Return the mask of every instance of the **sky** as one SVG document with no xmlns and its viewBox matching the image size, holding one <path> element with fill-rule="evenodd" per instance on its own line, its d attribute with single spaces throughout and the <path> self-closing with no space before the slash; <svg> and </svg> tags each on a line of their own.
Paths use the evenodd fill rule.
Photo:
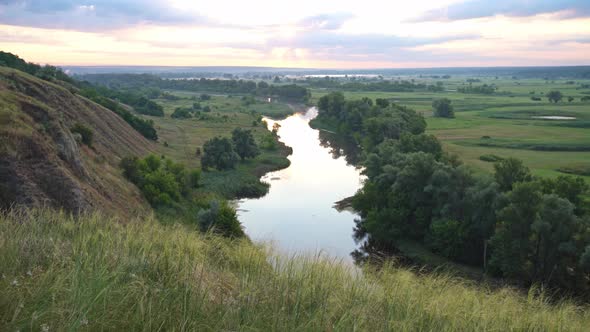
<svg viewBox="0 0 590 332">
<path fill-rule="evenodd" d="M 262 0 L 239 1 L 221 0 L 0 0 L 0 50 L 14 53 L 31 62 L 58 65 L 145 65 L 168 66 L 259 66 L 305 68 L 340 68 L 344 69 L 488 66 L 525 66 L 590 65 L 590 0 L 365 0 L 300 0 L 296 1 Z"/>
</svg>

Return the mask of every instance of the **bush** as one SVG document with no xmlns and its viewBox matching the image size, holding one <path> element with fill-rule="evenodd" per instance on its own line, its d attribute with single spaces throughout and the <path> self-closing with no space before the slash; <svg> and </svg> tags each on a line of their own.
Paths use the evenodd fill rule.
<svg viewBox="0 0 590 332">
<path fill-rule="evenodd" d="M 197 217 L 200 229 L 202 232 L 210 231 L 228 237 L 235 238 L 244 236 L 244 233 L 238 220 L 235 210 L 229 206 L 226 202 L 212 201 L 209 208 L 199 211 Z"/>
<path fill-rule="evenodd" d="M 192 117 L 191 110 L 185 108 L 177 107 L 171 115 L 172 118 L 179 119 L 183 119 L 190 118 Z"/>
<path fill-rule="evenodd" d="M 236 151 L 242 160 L 249 158 L 253 158 L 259 155 L 260 153 L 259 149 L 256 143 L 252 134 L 251 130 L 246 130 L 239 128 L 237 128 L 232 131 L 232 140 Z"/>
<path fill-rule="evenodd" d="M 215 137 L 204 144 L 203 148 L 204 152 L 201 161 L 202 168 L 206 170 L 211 167 L 215 168 L 219 170 L 224 170 L 234 168 L 240 157 L 236 152 L 232 140 L 228 138 Z"/>
<path fill-rule="evenodd" d="M 69 130 L 73 133 L 77 133 L 80 134 L 83 143 L 88 146 L 92 148 L 93 138 L 93 130 L 88 127 L 82 124 L 78 123 L 77 123 Z"/>
<path fill-rule="evenodd" d="M 160 158 L 154 155 L 150 155 L 143 159 L 135 157 L 127 157 L 122 159 L 120 163 L 124 176 L 139 187 L 145 198 L 149 201 L 152 206 L 165 206 L 179 201 L 182 195 L 185 195 L 198 186 L 200 179 L 200 170 L 194 169 L 187 172 L 184 166 L 164 157 Z"/>
<path fill-rule="evenodd" d="M 487 154 L 479 156 L 479 159 L 486 162 L 496 162 L 504 160 L 504 158 L 498 156 L 493 154 Z"/>
</svg>

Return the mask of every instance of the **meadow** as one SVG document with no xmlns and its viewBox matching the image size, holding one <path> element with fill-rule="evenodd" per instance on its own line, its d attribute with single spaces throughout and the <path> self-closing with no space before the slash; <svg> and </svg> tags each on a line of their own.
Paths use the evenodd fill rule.
<svg viewBox="0 0 590 332">
<path fill-rule="evenodd" d="M 425 115 L 428 125 L 427 132 L 439 138 L 447 151 L 458 155 L 464 162 L 480 172 L 490 172 L 493 168 L 493 163 L 481 160 L 481 156 L 493 154 L 501 158 L 514 157 L 522 159 L 535 175 L 554 177 L 567 173 L 580 175 L 590 180 L 590 100 L 581 102 L 582 97 L 590 95 L 589 81 L 548 81 L 540 79 L 512 79 L 489 77 L 478 77 L 479 82 L 470 83 L 474 86 L 495 84 L 498 88 L 494 94 L 470 94 L 458 92 L 459 88 L 468 86 L 467 77 L 456 77 L 444 80 L 415 77 L 417 81 L 433 84 L 441 80 L 444 85 L 444 92 L 387 92 L 343 91 L 347 98 L 385 98 L 399 104 L 412 108 Z M 454 106 L 455 112 L 455 119 L 436 118 L 432 116 L 432 99 L 449 98 Z M 545 96 L 551 89 L 563 92 L 564 99 L 558 103 L 550 103 Z M 329 91 L 315 88 L 311 93 L 315 102 Z M 538 118 L 543 116 L 557 116 L 576 117 L 571 120 L 550 120 Z M 534 101 L 530 97 L 539 97 L 541 101 Z M 573 101 L 569 102 L 567 97 L 574 97 Z"/>
<path fill-rule="evenodd" d="M 210 99 L 206 100 L 199 100 L 201 93 L 181 91 L 167 91 L 177 99 L 154 99 L 157 103 L 163 106 L 165 115 L 161 117 L 144 116 L 153 120 L 160 138 L 159 153 L 191 167 L 199 167 L 204 143 L 217 136 L 230 137 L 232 131 L 236 128 L 243 128 L 251 130 L 261 149 L 261 154 L 255 158 L 240 162 L 235 169 L 223 171 L 213 170 L 203 172 L 200 191 L 216 193 L 227 199 L 243 196 L 255 196 L 265 192 L 267 185 L 260 182 L 259 178 L 266 172 L 287 167 L 289 163 L 287 156 L 290 152 L 289 148 L 277 142 L 275 138 L 260 120 L 262 115 L 277 118 L 293 113 L 291 106 L 281 103 L 256 100 L 245 103 L 241 96 L 215 95 L 209 95 Z M 198 103 L 201 108 L 199 115 L 184 119 L 170 117 L 176 108 L 192 108 L 194 103 Z M 270 142 L 274 142 L 274 148 L 263 148 Z M 202 111 L 206 107 L 210 108 L 209 112 Z"/>
<path fill-rule="evenodd" d="M 165 225 L 148 216 L 124 220 L 112 219 L 94 213 L 77 217 L 53 211 L 27 210 L 0 214 L 0 271 L 0 330 L 85 331 L 107 330 L 254 331 L 377 331 L 384 330 L 407 331 L 473 331 L 477 330 L 494 331 L 521 330 L 542 331 L 585 331 L 590 324 L 590 313 L 585 306 L 565 301 L 550 301 L 540 288 L 532 288 L 527 294 L 508 288 L 493 289 L 444 273 L 425 274 L 391 265 L 375 269 L 366 268 L 363 273 L 350 265 L 322 256 L 280 256 L 268 245 L 253 245 L 247 240 L 229 240 L 202 233 L 182 224 Z"/>
</svg>

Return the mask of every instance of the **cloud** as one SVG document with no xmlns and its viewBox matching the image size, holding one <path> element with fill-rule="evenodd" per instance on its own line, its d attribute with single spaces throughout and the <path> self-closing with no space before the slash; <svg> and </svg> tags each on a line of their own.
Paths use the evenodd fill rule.
<svg viewBox="0 0 590 332">
<path fill-rule="evenodd" d="M 356 35 L 339 33 L 330 31 L 312 31 L 299 34 L 291 38 L 284 38 L 270 39 L 267 44 L 272 47 L 283 47 L 313 49 L 339 49 L 348 51 L 369 52 L 381 52 L 396 48 L 404 48 L 413 47 L 431 44 L 436 44 L 456 40 L 475 39 L 480 36 L 474 35 L 467 35 L 427 38 L 403 37 L 391 35 L 373 34 L 360 34 Z"/>
<path fill-rule="evenodd" d="M 0 23 L 4 24 L 33 27 L 56 29 L 65 29 L 81 31 L 111 30 L 143 23 L 184 24 L 202 24 L 209 23 L 206 18 L 195 13 L 185 11 L 172 7 L 161 1 L 153 0 L 59 0 L 52 1 L 42 0 L 0 0 Z"/>
<path fill-rule="evenodd" d="M 309 17 L 305 18 L 298 23 L 299 27 L 307 29 L 320 30 L 335 30 L 340 29 L 345 22 L 355 17 L 350 13 L 335 13 L 333 14 L 323 14 Z"/>
<path fill-rule="evenodd" d="M 429 11 L 413 20 L 413 22 L 436 21 L 450 21 L 470 19 L 502 15 L 520 17 L 534 16 L 538 14 L 555 13 L 560 13 L 563 18 L 582 17 L 590 16 L 590 0 L 481 0 L 469 0 L 464 2 L 455 4 L 442 8 Z"/>
</svg>

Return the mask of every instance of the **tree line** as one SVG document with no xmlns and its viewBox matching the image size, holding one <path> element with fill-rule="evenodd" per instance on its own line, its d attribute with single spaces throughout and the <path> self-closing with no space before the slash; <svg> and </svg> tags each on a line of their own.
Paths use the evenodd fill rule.
<svg viewBox="0 0 590 332">
<path fill-rule="evenodd" d="M 278 98 L 287 101 L 303 103 L 307 103 L 310 99 L 311 95 L 308 89 L 299 85 L 293 84 L 270 84 L 264 81 L 257 82 L 248 80 L 224 79 L 211 79 L 207 78 L 193 79 L 163 79 L 155 75 L 141 74 L 90 74 L 81 76 L 80 78 L 96 84 L 102 85 L 113 88 L 129 90 L 154 89 L 180 90 L 196 92 L 209 92 L 233 94 L 249 94 L 264 97 Z"/>
<path fill-rule="evenodd" d="M 426 126 L 421 116 L 409 109 L 380 102 L 372 106 L 368 99 L 346 100 L 339 93 L 323 96 L 318 105 L 321 119 L 331 121 L 338 127 L 350 128 L 349 134 L 362 144 L 366 153 L 363 161 L 364 173 L 367 177 L 362 188 L 353 198 L 353 206 L 362 216 L 357 222 L 356 236 L 360 239 L 368 238 L 366 249 L 370 251 L 388 251 L 396 249 L 396 241 L 409 239 L 423 244 L 435 252 L 452 260 L 476 266 L 484 266 L 487 274 L 519 281 L 526 284 L 539 283 L 574 292 L 590 291 L 590 208 L 587 201 L 588 185 L 582 178 L 563 176 L 553 179 L 534 177 L 526 166 L 519 160 L 511 158 L 496 162 L 493 176 L 475 174 L 458 159 L 443 152 L 440 142 L 433 136 L 424 133 Z M 385 131 L 386 135 L 375 136 L 371 128 L 395 128 Z M 356 119 L 358 113 L 363 115 L 360 125 L 352 127 L 348 119 Z"/>
<path fill-rule="evenodd" d="M 350 91 L 370 91 L 393 92 L 418 92 L 422 91 L 429 92 L 436 92 L 445 91 L 442 82 L 435 84 L 416 83 L 412 81 L 404 80 L 386 80 L 375 82 L 345 82 L 327 77 L 328 78 L 309 78 L 304 81 L 307 85 L 316 88 L 322 88 L 343 90 Z"/>
</svg>

